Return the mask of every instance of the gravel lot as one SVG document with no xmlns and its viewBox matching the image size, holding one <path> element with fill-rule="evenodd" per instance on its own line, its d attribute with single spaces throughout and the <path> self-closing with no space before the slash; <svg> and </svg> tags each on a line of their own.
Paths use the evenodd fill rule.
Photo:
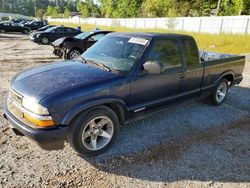
<svg viewBox="0 0 250 188">
<path fill-rule="evenodd" d="M 35 147 L 23 137 L 18 137 L 9 129 L 8 124 L 2 115 L 2 107 L 0 111 L 0 187 L 77 187 L 81 186 L 96 187 L 215 187 L 250 187 L 250 67 L 249 62 L 244 69 L 244 80 L 240 85 L 230 89 L 228 98 L 224 104 L 218 107 L 214 107 L 207 101 L 203 101 L 192 104 L 180 104 L 171 107 L 162 112 L 123 126 L 119 140 L 109 152 L 92 159 L 84 159 L 74 154 L 73 150 L 67 144 L 64 150 L 47 152 Z M 51 46 L 40 46 L 30 41 L 22 35 L 0 34 L 0 49 L 1 53 L 0 60 L 0 106 L 3 106 L 6 100 L 9 83 L 12 76 L 21 70 L 58 60 L 53 54 Z"/>
</svg>

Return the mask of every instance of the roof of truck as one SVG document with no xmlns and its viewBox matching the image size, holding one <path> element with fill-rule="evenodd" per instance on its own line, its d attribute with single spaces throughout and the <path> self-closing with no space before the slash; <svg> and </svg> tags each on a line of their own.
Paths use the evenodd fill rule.
<svg viewBox="0 0 250 188">
<path fill-rule="evenodd" d="M 122 36 L 137 37 L 147 38 L 164 37 L 170 37 L 181 38 L 185 38 L 189 37 L 193 38 L 192 36 L 183 34 L 166 33 L 161 33 L 145 32 L 115 32 L 108 35 Z"/>
</svg>

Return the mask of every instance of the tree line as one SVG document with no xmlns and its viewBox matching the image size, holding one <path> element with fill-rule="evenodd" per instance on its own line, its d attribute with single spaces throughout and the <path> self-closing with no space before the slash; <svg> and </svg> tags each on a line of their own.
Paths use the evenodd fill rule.
<svg viewBox="0 0 250 188">
<path fill-rule="evenodd" d="M 30 16 L 36 16 L 42 18 L 46 16 L 57 17 L 67 17 L 71 16 L 73 12 L 79 12 L 84 17 L 102 17 L 119 18 L 142 17 L 164 17 L 187 16 L 205 16 L 216 15 L 220 16 L 241 15 L 250 15 L 250 0 L 99 0 L 97 5 L 91 0 L 0 0 L 0 12 L 4 12 L 22 14 Z"/>
</svg>

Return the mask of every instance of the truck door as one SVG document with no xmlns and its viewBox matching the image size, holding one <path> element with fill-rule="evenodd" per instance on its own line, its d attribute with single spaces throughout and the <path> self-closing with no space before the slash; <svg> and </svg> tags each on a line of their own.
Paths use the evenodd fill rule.
<svg viewBox="0 0 250 188">
<path fill-rule="evenodd" d="M 183 95 L 190 99 L 195 99 L 199 97 L 201 84 L 202 84 L 203 74 L 203 67 L 200 61 L 199 52 L 196 43 L 194 39 L 190 37 L 187 37 L 183 39 L 182 40 L 184 50 L 185 62 L 185 78 L 182 87 L 184 90 Z"/>
<path fill-rule="evenodd" d="M 157 108 L 177 99 L 179 95 L 183 92 L 182 83 L 185 77 L 184 73 L 183 62 L 182 54 L 179 41 L 176 39 L 163 38 L 159 39 L 155 39 L 153 43 L 149 54 L 146 58 L 145 62 L 150 61 L 156 61 L 163 64 L 165 72 L 156 75 L 154 74 L 139 74 L 135 80 L 131 82 L 131 110 L 137 114 L 140 110 L 143 113 L 150 112 L 152 109 Z"/>
</svg>

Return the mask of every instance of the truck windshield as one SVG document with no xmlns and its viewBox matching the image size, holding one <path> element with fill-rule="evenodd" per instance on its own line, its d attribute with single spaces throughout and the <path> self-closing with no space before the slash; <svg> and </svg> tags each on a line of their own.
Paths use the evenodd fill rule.
<svg viewBox="0 0 250 188">
<path fill-rule="evenodd" d="M 83 52 L 82 56 L 84 59 L 94 61 L 102 64 L 115 70 L 123 72 L 127 72 L 130 71 L 134 64 L 140 56 L 148 42 L 148 40 L 143 38 L 130 37 L 126 36 L 104 36 L 100 41 L 95 44 L 84 53 Z"/>
</svg>

